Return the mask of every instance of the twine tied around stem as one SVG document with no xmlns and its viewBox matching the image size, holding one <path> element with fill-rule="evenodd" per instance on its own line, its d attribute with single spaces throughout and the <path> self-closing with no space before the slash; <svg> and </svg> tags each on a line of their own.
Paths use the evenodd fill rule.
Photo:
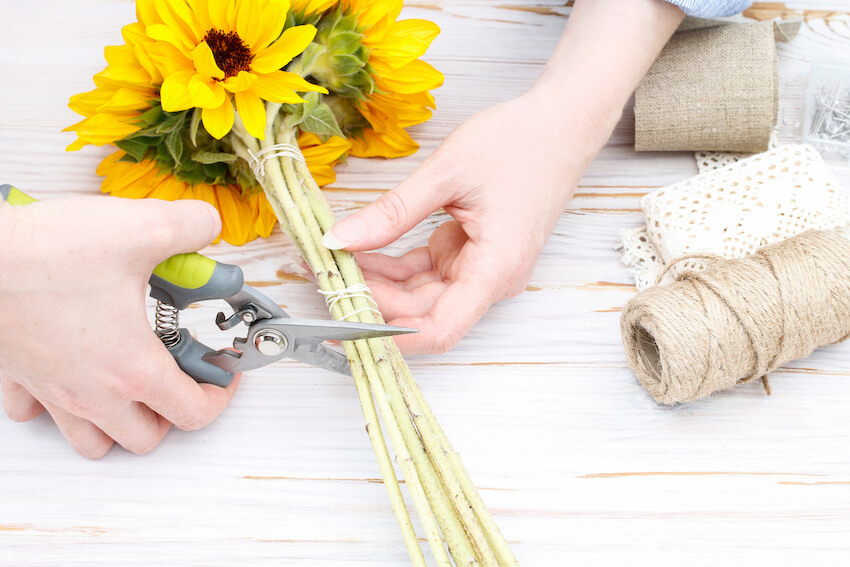
<svg viewBox="0 0 850 567">
<path fill-rule="evenodd" d="M 670 405 L 695 400 L 740 383 L 760 378 L 789 361 L 808 356 L 815 348 L 850 338 L 850 240 L 836 232 L 813 230 L 763 248 L 744 258 L 716 261 L 701 271 L 680 274 L 677 281 L 669 285 L 646 289 L 632 298 L 625 307 L 621 319 L 621 331 L 629 366 L 657 402 Z"/>
<path fill-rule="evenodd" d="M 381 315 L 367 285 L 362 284 L 355 284 L 341 290 L 333 290 L 327 291 L 319 289 L 318 292 L 324 296 L 330 310 L 333 311 L 334 306 L 343 299 L 363 298 L 376 307 L 365 307 L 356 309 L 342 317 L 340 320 L 346 320 L 353 316 L 363 312 L 370 311 L 380 316 Z"/>
<path fill-rule="evenodd" d="M 264 177 L 265 173 L 265 161 L 279 157 L 289 157 L 306 164 L 306 161 L 300 149 L 297 145 L 286 143 L 279 143 L 267 147 L 260 150 L 255 153 L 248 149 L 247 150 L 249 157 L 249 164 L 254 174 L 258 179 Z"/>
</svg>

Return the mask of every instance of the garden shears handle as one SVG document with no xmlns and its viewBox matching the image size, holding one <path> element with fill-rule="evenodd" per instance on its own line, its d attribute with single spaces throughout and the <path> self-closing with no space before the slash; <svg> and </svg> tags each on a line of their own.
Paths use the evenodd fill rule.
<svg viewBox="0 0 850 567">
<path fill-rule="evenodd" d="M 156 308 L 156 333 L 182 371 L 197 381 L 227 387 L 237 373 L 262 367 L 286 357 L 344 375 L 351 375 L 347 356 L 321 343 L 328 340 L 341 341 L 363 340 L 417 332 L 417 330 L 380 324 L 291 318 L 274 300 L 245 283 L 242 270 L 237 266 L 218 262 L 197 253 L 174 255 L 156 266 L 149 279 L 151 297 L 158 300 Z M 219 311 L 215 321 L 220 330 L 225 331 L 244 323 L 248 328 L 247 336 L 234 339 L 232 349 L 214 350 L 195 339 L 186 328 L 179 327 L 179 312 L 194 303 L 209 300 L 224 300 L 234 311 L 229 317 Z M 10 185 L 0 185 L 2 199 L 14 205 L 26 205 L 37 201 Z"/>
<path fill-rule="evenodd" d="M 193 303 L 207 300 L 231 298 L 242 289 L 244 282 L 242 270 L 237 266 L 221 263 L 195 252 L 172 256 L 156 266 L 149 280 L 151 297 L 182 311 Z M 173 329 L 176 334 L 170 342 L 163 341 L 180 368 L 198 382 L 226 386 L 232 381 L 234 374 L 205 361 L 203 356 L 217 352 L 193 338 L 186 329 Z M 12 205 L 27 205 L 38 201 L 13 186 L 6 184 L 0 186 L 0 198 Z"/>
</svg>

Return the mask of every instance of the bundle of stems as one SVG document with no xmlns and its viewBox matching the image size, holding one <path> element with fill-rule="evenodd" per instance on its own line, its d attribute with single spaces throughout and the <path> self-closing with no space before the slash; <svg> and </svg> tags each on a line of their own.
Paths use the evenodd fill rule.
<svg viewBox="0 0 850 567">
<path fill-rule="evenodd" d="M 391 338 L 345 341 L 343 346 L 349 361 L 365 419 L 367 433 L 378 461 L 381 473 L 413 564 L 424 567 L 426 562 L 411 520 L 381 426 L 381 420 L 391 441 L 395 456 L 436 562 L 440 566 L 460 565 L 507 566 L 518 563 L 452 446 L 417 385 L 395 342 Z M 326 249 L 320 240 L 335 222 L 330 206 L 304 163 L 289 152 L 275 152 L 283 143 L 297 149 L 297 130 L 277 103 L 266 103 L 268 117 L 264 141 L 250 136 L 237 116 L 232 136 L 237 155 L 251 164 L 266 149 L 266 155 L 282 154 L 262 161 L 256 175 L 281 224 L 315 275 L 321 292 L 337 292 L 335 301 L 328 302 L 333 319 L 378 324 L 385 322 L 367 292 L 351 293 L 352 289 L 367 289 L 361 271 L 350 252 Z"/>
</svg>

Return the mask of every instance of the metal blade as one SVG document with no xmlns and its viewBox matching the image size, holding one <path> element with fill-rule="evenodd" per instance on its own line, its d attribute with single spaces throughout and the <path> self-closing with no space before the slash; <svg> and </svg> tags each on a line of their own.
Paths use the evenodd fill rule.
<svg viewBox="0 0 850 567">
<path fill-rule="evenodd" d="M 345 355 L 319 343 L 304 343 L 295 347 L 292 356 L 293 358 L 302 362 L 340 374 L 350 376 L 352 375 L 347 357 Z"/>
<path fill-rule="evenodd" d="M 225 349 L 205 354 L 202 360 L 230 372 L 242 372 L 262 367 L 284 358 L 290 358 L 345 375 L 351 375 L 346 356 L 320 343 L 326 340 L 358 340 L 419 332 L 414 329 L 381 325 L 323 320 L 295 319 L 272 317 L 250 325 L 248 337 L 234 339 L 234 350 Z"/>
<path fill-rule="evenodd" d="M 418 333 L 417 329 L 374 324 L 359 323 L 319 319 L 314 320 L 304 319 L 270 318 L 257 323 L 261 328 L 272 328 L 281 332 L 292 342 L 298 343 L 307 342 L 321 342 L 327 340 L 355 340 L 385 337 L 405 334 Z"/>
</svg>

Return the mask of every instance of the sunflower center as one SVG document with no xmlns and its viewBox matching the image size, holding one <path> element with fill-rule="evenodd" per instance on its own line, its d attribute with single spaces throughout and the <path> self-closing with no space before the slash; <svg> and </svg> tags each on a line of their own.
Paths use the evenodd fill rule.
<svg viewBox="0 0 850 567">
<path fill-rule="evenodd" d="M 235 31 L 225 32 L 214 29 L 210 29 L 205 36 L 204 39 L 212 51 L 216 64 L 225 74 L 225 78 L 235 76 L 241 71 L 249 70 L 252 57 L 250 49 Z"/>
</svg>

